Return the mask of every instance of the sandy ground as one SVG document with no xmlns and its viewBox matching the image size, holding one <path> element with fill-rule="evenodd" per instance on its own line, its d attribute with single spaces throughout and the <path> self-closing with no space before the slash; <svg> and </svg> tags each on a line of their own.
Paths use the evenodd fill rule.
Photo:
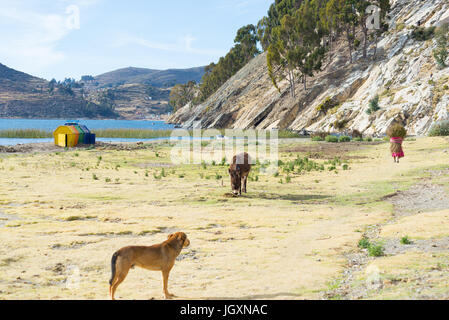
<svg viewBox="0 0 449 320">
<path fill-rule="evenodd" d="M 239 198 L 229 197 L 230 187 L 225 166 L 173 165 L 170 160 L 171 147 L 165 142 L 124 148 L 102 145 L 90 150 L 49 149 L 0 154 L 0 299 L 108 299 L 111 255 L 125 245 L 149 245 L 163 241 L 172 232 L 185 231 L 192 243 L 179 257 L 170 277 L 170 290 L 181 299 L 318 299 L 449 298 L 449 251 L 447 247 L 449 210 L 444 199 L 449 189 L 449 140 L 442 138 L 419 138 L 405 143 L 406 158 L 398 165 L 393 163 L 386 144 L 347 144 L 335 154 L 335 145 L 294 140 L 284 141 L 280 149 L 283 162 L 305 156 L 325 166 L 325 170 L 297 173 L 281 168 L 279 175 L 265 174 L 256 165 L 248 183 L 248 193 Z M 163 299 L 161 274 L 135 268 L 118 290 L 117 299 Z M 371 257 L 356 245 L 364 234 L 384 245 L 385 256 Z M 422 199 L 429 200 L 429 193 L 438 196 L 427 205 L 416 199 L 422 184 L 436 189 L 425 193 Z M 339 156 L 344 161 L 329 172 L 328 160 Z M 406 234 L 414 243 L 405 248 L 398 242 Z M 411 195 L 415 201 L 403 201 Z"/>
</svg>

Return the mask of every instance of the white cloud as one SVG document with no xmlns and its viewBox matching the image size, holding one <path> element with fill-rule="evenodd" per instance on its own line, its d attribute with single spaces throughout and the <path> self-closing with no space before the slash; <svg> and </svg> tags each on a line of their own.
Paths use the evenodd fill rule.
<svg viewBox="0 0 449 320">
<path fill-rule="evenodd" d="M 64 61 L 66 54 L 57 48 L 58 42 L 65 38 L 68 34 L 74 30 L 70 14 L 67 14 L 65 8 L 71 6 L 83 6 L 95 4 L 99 0 L 75 0 L 67 1 L 67 6 L 63 0 L 59 1 L 61 5 L 60 9 L 50 13 L 44 12 L 38 7 L 34 7 L 29 3 L 26 5 L 20 1 L 1 0 L 0 5 L 0 62 L 12 64 L 12 66 L 23 71 L 33 73 L 39 73 L 47 67 Z"/>
<path fill-rule="evenodd" d="M 182 53 L 190 53 L 200 55 L 221 55 L 224 53 L 222 51 L 211 49 L 202 49 L 194 48 L 193 44 L 197 39 L 189 34 L 180 37 L 177 43 L 164 43 L 151 41 L 141 37 L 137 36 L 123 34 L 118 36 L 112 44 L 112 46 L 117 48 L 132 45 L 138 45 L 146 48 L 164 51 Z"/>
</svg>

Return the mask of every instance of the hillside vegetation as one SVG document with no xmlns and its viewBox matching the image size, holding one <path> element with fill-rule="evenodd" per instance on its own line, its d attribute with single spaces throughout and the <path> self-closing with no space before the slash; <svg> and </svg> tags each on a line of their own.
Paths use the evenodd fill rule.
<svg viewBox="0 0 449 320">
<path fill-rule="evenodd" d="M 314 0 L 285 1 L 275 1 L 257 27 L 258 40 L 265 51 L 253 58 L 233 75 L 204 101 L 193 100 L 177 111 L 168 121 L 191 128 L 195 123 L 204 128 L 268 129 L 272 128 L 343 133 L 357 130 L 366 135 L 383 135 L 387 127 L 394 121 L 404 125 L 410 134 L 426 134 L 433 123 L 449 118 L 449 75 L 447 47 L 449 35 L 446 25 L 449 21 L 449 4 L 442 0 L 412 2 L 403 0 L 388 1 Z M 368 15 L 365 10 L 371 3 L 379 7 L 380 29 L 369 29 L 366 23 Z"/>
</svg>

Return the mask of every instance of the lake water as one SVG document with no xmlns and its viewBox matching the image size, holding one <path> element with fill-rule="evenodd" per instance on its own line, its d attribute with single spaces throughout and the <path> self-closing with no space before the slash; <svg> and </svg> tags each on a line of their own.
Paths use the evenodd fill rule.
<svg viewBox="0 0 449 320">
<path fill-rule="evenodd" d="M 168 124 L 163 121 L 129 120 L 93 120 L 53 119 L 43 120 L 45 119 L 0 119 L 0 130 L 15 129 L 38 129 L 53 132 L 58 126 L 63 125 L 67 122 L 76 122 L 80 124 L 85 125 L 90 129 L 94 130 L 103 129 L 142 129 L 161 130 L 174 129 L 173 125 Z"/>
<path fill-rule="evenodd" d="M 63 125 L 67 122 L 75 122 L 87 126 L 89 129 L 94 131 L 100 129 L 132 129 L 167 130 L 174 129 L 173 125 L 168 124 L 163 121 L 137 120 L 84 120 L 62 119 L 0 119 L 0 130 L 21 129 L 35 129 L 53 132 L 58 126 Z M 40 139 L 0 138 L 0 145 L 14 145 L 28 143 L 52 142 L 54 139 Z M 108 142 L 133 142 L 159 140 L 157 139 L 137 139 L 115 138 L 97 138 L 97 141 Z"/>
</svg>

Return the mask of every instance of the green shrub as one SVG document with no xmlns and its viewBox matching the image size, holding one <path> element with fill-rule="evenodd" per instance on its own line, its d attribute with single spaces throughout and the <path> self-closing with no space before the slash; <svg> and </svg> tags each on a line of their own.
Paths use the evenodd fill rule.
<svg viewBox="0 0 449 320">
<path fill-rule="evenodd" d="M 363 139 L 365 142 L 372 142 L 373 141 L 372 137 L 367 137 Z"/>
<path fill-rule="evenodd" d="M 364 140 L 360 137 L 356 137 L 354 138 L 353 139 L 354 142 L 360 142 Z"/>
<path fill-rule="evenodd" d="M 340 142 L 350 142 L 351 140 L 352 139 L 348 136 L 340 136 L 339 141 Z"/>
<path fill-rule="evenodd" d="M 332 98 L 331 97 L 327 97 L 316 109 L 316 110 L 325 114 L 331 109 L 339 105 L 339 103 Z"/>
<path fill-rule="evenodd" d="M 371 244 L 368 248 L 368 252 L 370 256 L 376 257 L 383 256 L 384 254 L 384 249 L 382 245 L 378 244 L 377 245 Z"/>
<path fill-rule="evenodd" d="M 312 141 L 324 141 L 324 139 L 322 137 L 318 136 L 314 136 L 313 138 L 312 136 Z"/>
<path fill-rule="evenodd" d="M 412 31 L 411 35 L 414 40 L 421 41 L 426 41 L 434 37 L 436 27 L 431 27 L 427 28 L 421 27 L 417 27 Z"/>
<path fill-rule="evenodd" d="M 327 137 L 326 135 L 325 141 L 328 142 L 337 143 L 339 141 L 338 137 L 330 135 L 328 135 Z"/>
<path fill-rule="evenodd" d="M 429 132 L 429 136 L 431 137 L 442 136 L 449 136 L 449 120 L 446 120 L 438 122 L 434 124 L 433 124 Z"/>
<path fill-rule="evenodd" d="M 379 103 L 379 97 L 377 94 L 369 103 L 369 107 L 367 111 L 365 112 L 370 115 L 374 113 L 379 110 L 380 110 Z"/>
</svg>

